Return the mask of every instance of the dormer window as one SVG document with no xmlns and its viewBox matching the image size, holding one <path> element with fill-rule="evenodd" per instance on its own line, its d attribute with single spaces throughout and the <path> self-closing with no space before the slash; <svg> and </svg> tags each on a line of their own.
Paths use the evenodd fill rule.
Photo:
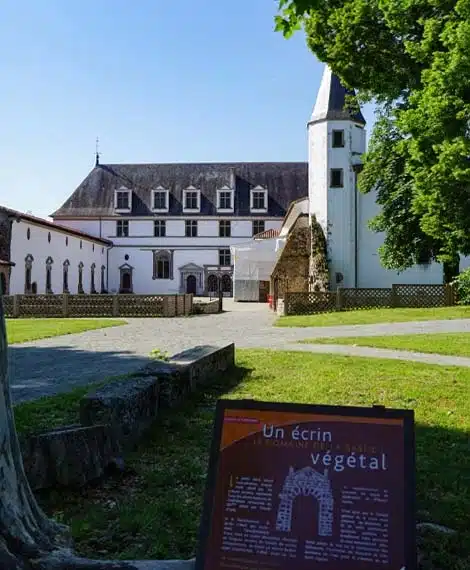
<svg viewBox="0 0 470 570">
<path fill-rule="evenodd" d="M 234 191 L 225 185 L 222 189 L 217 190 L 217 210 L 220 212 L 230 213 L 234 211 Z"/>
<path fill-rule="evenodd" d="M 200 212 L 200 191 L 191 186 L 183 191 L 183 212 Z"/>
<path fill-rule="evenodd" d="M 251 190 L 250 203 L 250 211 L 258 213 L 263 212 L 261 213 L 267 212 L 267 203 L 268 201 L 267 190 L 261 187 L 262 186 L 258 186 Z"/>
<path fill-rule="evenodd" d="M 119 188 L 121 189 L 115 191 L 115 202 L 114 207 L 117 212 L 129 212 L 131 209 L 131 191 L 123 187 Z"/>
<path fill-rule="evenodd" d="M 159 187 L 152 192 L 152 210 L 155 212 L 169 212 L 169 191 L 161 187 Z"/>
</svg>

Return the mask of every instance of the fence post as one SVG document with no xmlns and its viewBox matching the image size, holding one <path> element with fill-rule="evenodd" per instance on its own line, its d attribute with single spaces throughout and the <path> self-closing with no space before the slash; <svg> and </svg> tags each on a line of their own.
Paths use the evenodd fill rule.
<svg viewBox="0 0 470 570">
<path fill-rule="evenodd" d="M 69 309 L 68 304 L 69 306 L 68 300 L 68 296 L 65 292 L 62 296 L 62 311 L 63 317 L 68 317 L 69 315 Z"/>
<path fill-rule="evenodd" d="M 396 284 L 392 284 L 391 289 L 391 293 L 390 304 L 392 308 L 394 308 L 398 306 L 398 301 L 397 286 Z"/>
<path fill-rule="evenodd" d="M 178 310 L 179 306 L 179 295 L 177 294 L 175 294 L 175 316 L 178 316 L 179 314 Z"/>
<path fill-rule="evenodd" d="M 446 283 L 444 287 L 445 298 L 445 302 L 446 306 L 451 306 L 455 304 L 454 285 L 449 283 Z"/>
<path fill-rule="evenodd" d="M 19 295 L 17 294 L 16 293 L 13 297 L 13 317 L 17 318 L 18 316 L 19 318 L 20 300 Z"/>
<path fill-rule="evenodd" d="M 342 310 L 343 302 L 342 288 L 341 287 L 337 287 L 336 294 L 336 309 L 337 311 L 341 311 Z"/>
<path fill-rule="evenodd" d="M 119 316 L 119 302 L 118 295 L 116 294 L 114 294 L 113 299 L 113 304 L 112 311 L 113 317 L 115 317 Z"/>
</svg>

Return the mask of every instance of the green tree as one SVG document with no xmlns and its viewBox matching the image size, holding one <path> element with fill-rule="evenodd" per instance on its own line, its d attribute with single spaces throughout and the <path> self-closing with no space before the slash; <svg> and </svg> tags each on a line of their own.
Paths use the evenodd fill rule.
<svg viewBox="0 0 470 570">
<path fill-rule="evenodd" d="M 382 213 L 371 223 L 373 229 L 387 233 L 380 254 L 384 266 L 402 270 L 419 260 L 436 259 L 444 262 L 448 279 L 455 273 L 459 254 L 470 254 L 470 150 L 469 146 L 470 96 L 470 0 L 314 0 L 279 0 L 279 12 L 276 18 L 276 28 L 287 37 L 302 27 L 305 31 L 308 45 L 318 58 L 328 64 L 348 87 L 356 89 L 360 101 L 375 99 L 379 108 L 379 116 L 364 163 L 359 187 L 366 192 L 377 186 Z"/>
</svg>

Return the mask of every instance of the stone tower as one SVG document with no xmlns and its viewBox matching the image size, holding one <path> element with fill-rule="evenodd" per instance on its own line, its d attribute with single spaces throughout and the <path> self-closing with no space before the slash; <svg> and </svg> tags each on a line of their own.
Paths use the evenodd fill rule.
<svg viewBox="0 0 470 570">
<path fill-rule="evenodd" d="M 308 127 L 309 167 L 309 210 L 311 223 L 317 220 L 326 236 L 330 287 L 334 290 L 337 286 L 346 287 L 357 287 L 357 278 L 358 208 L 360 203 L 357 192 L 356 178 L 362 155 L 365 151 L 365 120 L 359 108 L 351 108 L 347 97 L 355 94 L 343 86 L 337 76 L 332 73 L 329 67 L 325 67 L 318 95 Z"/>
</svg>

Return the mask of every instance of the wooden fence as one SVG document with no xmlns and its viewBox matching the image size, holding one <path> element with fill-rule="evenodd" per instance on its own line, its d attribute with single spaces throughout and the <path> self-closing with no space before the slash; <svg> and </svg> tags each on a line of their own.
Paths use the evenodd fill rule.
<svg viewBox="0 0 470 570">
<path fill-rule="evenodd" d="M 131 294 L 107 295 L 72 295 L 68 294 L 50 295 L 21 295 L 3 296 L 5 316 L 9 318 L 53 318 L 70 317 L 74 318 L 93 317 L 170 317 L 188 315 L 192 312 L 192 294 L 160 295 L 135 295 Z"/>
<path fill-rule="evenodd" d="M 452 285 L 408 285 L 396 284 L 389 288 L 339 288 L 334 292 L 288 292 L 284 294 L 283 302 L 278 304 L 279 312 L 285 315 L 297 315 L 336 311 L 379 308 L 395 308 L 399 307 L 408 308 L 431 308 L 455 305 L 457 301 L 456 288 Z"/>
</svg>

